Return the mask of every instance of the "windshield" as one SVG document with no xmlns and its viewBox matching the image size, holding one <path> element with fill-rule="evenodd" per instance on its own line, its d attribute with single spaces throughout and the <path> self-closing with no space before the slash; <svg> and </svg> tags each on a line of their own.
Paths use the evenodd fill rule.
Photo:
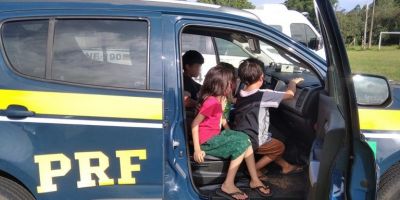
<svg viewBox="0 0 400 200">
<path fill-rule="evenodd" d="M 282 67 L 283 66 L 288 66 L 293 67 L 294 70 L 301 70 L 301 71 L 305 70 L 305 69 L 299 61 L 292 56 L 287 53 L 288 52 L 281 49 L 271 45 L 270 44 L 263 41 L 259 41 L 259 45 L 260 51 L 258 52 L 251 50 L 249 43 L 243 41 L 241 42 L 237 40 L 233 40 L 232 42 L 236 46 L 240 48 L 243 53 L 244 51 L 247 55 L 247 57 L 251 57 L 256 58 L 264 62 L 266 64 L 265 65 L 273 67 L 274 66 Z M 240 58 L 244 58 L 240 60 L 246 59 L 246 55 L 241 54 Z M 221 61 L 227 62 L 222 58 L 224 54 L 220 54 L 221 58 Z M 238 52 L 238 50 L 235 51 Z"/>
</svg>

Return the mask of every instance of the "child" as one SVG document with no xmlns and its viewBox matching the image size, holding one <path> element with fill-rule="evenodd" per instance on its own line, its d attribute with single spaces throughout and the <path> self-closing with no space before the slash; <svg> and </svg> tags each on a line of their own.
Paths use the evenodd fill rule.
<svg viewBox="0 0 400 200">
<path fill-rule="evenodd" d="M 235 130 L 247 133 L 252 143 L 254 149 L 256 149 L 256 153 L 263 156 L 256 164 L 257 174 L 261 180 L 266 180 L 266 176 L 260 171 L 273 160 L 282 168 L 281 174 L 289 174 L 301 172 L 302 168 L 298 166 L 292 165 L 280 157 L 284 151 L 285 147 L 283 143 L 271 137 L 271 133 L 268 132 L 269 126 L 269 116 L 268 107 L 278 107 L 280 102 L 283 100 L 293 98 L 296 90 L 296 85 L 304 79 L 300 78 L 297 78 L 290 81 L 286 92 L 281 92 L 270 90 L 260 90 L 260 87 L 263 85 L 264 75 L 262 68 L 258 63 L 262 63 L 249 60 L 244 60 L 239 67 L 239 75 L 241 82 L 246 85 L 239 93 L 235 107 L 233 124 Z"/>
<path fill-rule="evenodd" d="M 263 197 L 271 196 L 271 192 L 269 188 L 262 183 L 258 178 L 255 166 L 253 151 L 248 136 L 243 133 L 231 130 L 222 116 L 224 105 L 226 102 L 226 96 L 231 93 L 231 83 L 233 75 L 230 70 L 220 66 L 217 66 L 210 69 L 207 74 L 200 92 L 200 106 L 199 111 L 192 124 L 192 133 L 194 148 L 194 152 L 193 157 L 196 162 L 202 163 L 206 154 L 222 158 L 230 158 L 231 161 L 226 178 L 217 194 L 228 199 L 246 199 L 249 197 L 235 186 L 234 179 L 241 162 L 245 159 L 251 178 L 250 187 Z M 221 132 L 221 124 L 225 130 Z"/>
<path fill-rule="evenodd" d="M 227 96 L 227 100 L 226 105 L 223 112 L 223 117 L 228 121 L 230 118 L 230 112 L 232 108 L 233 104 L 235 104 L 236 100 L 235 96 L 236 96 L 237 87 L 240 82 L 240 80 L 238 80 L 238 72 L 236 68 L 231 64 L 223 62 L 221 62 L 216 65 L 219 66 L 226 68 L 233 74 L 232 78 L 231 87 L 231 94 Z"/>
<path fill-rule="evenodd" d="M 184 71 L 183 75 L 184 83 L 185 99 L 184 103 L 186 108 L 193 108 L 196 106 L 198 98 L 198 94 L 200 90 L 201 85 L 193 80 L 192 78 L 194 77 L 198 77 L 200 73 L 202 64 L 204 63 L 204 59 L 202 55 L 198 52 L 193 50 L 189 50 L 184 54 L 182 58 L 183 66 L 183 71 Z"/>
</svg>

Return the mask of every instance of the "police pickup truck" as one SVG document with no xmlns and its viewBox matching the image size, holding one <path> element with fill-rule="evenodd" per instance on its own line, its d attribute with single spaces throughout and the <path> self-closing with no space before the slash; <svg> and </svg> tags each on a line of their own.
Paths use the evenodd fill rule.
<svg viewBox="0 0 400 200">
<path fill-rule="evenodd" d="M 190 49 L 214 55 L 215 63 L 237 56 L 258 58 L 266 63 L 266 85 L 278 89 L 293 77 L 302 77 L 305 81 L 299 85 L 294 100 L 284 102 L 279 108 L 271 112 L 272 117 L 286 135 L 287 157 L 289 161 L 308 166 L 303 174 L 283 176 L 270 169 L 268 181 L 274 193 L 272 199 L 372 199 L 376 197 L 377 170 L 373 152 L 361 133 L 357 100 L 364 106 L 386 107 L 393 100 L 385 77 L 366 75 L 352 76 L 347 56 L 332 7 L 328 0 L 316 0 L 315 3 L 327 54 L 326 62 L 306 47 L 261 22 L 253 15 L 244 11 L 212 5 L 174 1 L 94 0 L 88 1 L 68 0 L 1 1 L 0 8 L 0 190 L 1 199 L 207 199 L 219 199 L 214 193 L 223 181 L 229 160 L 207 156 L 203 164 L 193 163 L 183 100 L 181 54 Z M 248 177 L 238 172 L 237 185 L 253 199 L 262 199 L 247 187 Z M 201 49 L 195 45 L 210 44 Z"/>
</svg>

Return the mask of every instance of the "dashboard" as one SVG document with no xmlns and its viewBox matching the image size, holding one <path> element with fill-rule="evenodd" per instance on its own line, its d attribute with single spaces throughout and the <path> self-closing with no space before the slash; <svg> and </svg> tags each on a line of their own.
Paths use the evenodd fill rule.
<svg viewBox="0 0 400 200">
<path fill-rule="evenodd" d="M 269 66 L 265 71 L 265 82 L 266 88 L 271 89 L 278 91 L 286 91 L 287 85 L 292 79 L 297 78 L 302 78 L 305 80 L 297 85 L 296 92 L 294 98 L 290 100 L 286 100 L 281 103 L 280 109 L 285 109 L 289 111 L 302 117 L 309 117 L 313 116 L 313 113 L 316 113 L 316 107 L 318 99 L 318 94 L 323 88 L 321 83 L 317 76 L 313 73 L 307 70 L 299 70 L 295 72 L 283 72 L 275 69 Z"/>
<path fill-rule="evenodd" d="M 314 126 L 317 120 L 319 96 L 320 92 L 323 91 L 323 85 L 317 76 L 313 73 L 305 69 L 294 71 L 294 70 L 290 72 L 286 71 L 283 72 L 272 67 L 267 67 L 264 74 L 264 88 L 280 91 L 286 91 L 288 82 L 295 78 L 302 78 L 305 80 L 298 84 L 296 90 L 294 98 L 289 100 L 283 100 L 278 109 L 271 108 L 269 109 L 271 118 L 271 124 L 287 137 L 293 137 L 300 141 L 302 141 L 310 147 L 315 137 L 315 133 Z"/>
</svg>

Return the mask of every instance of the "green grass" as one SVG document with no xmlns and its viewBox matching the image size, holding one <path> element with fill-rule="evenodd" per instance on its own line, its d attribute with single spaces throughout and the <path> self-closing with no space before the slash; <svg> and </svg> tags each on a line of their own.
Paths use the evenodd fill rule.
<svg viewBox="0 0 400 200">
<path fill-rule="evenodd" d="M 347 51 L 350 62 L 351 68 L 353 73 L 364 73 L 380 75 L 384 76 L 393 81 L 400 84 L 400 46 L 388 46 L 382 47 L 380 51 L 376 45 L 372 49 L 368 50 L 362 50 L 361 47 L 351 47 L 347 48 Z"/>
</svg>

